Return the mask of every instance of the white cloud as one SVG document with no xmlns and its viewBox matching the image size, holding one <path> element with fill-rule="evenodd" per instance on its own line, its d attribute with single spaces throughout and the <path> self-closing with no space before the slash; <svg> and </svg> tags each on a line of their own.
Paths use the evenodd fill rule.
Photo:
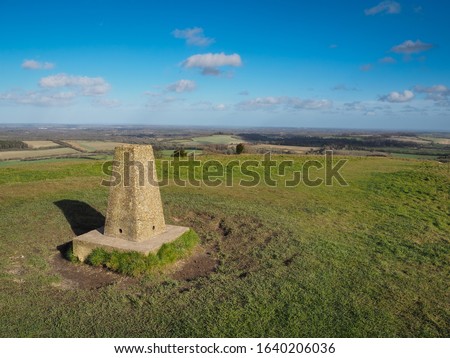
<svg viewBox="0 0 450 358">
<path fill-rule="evenodd" d="M 64 106 L 73 104 L 76 99 L 81 96 L 97 96 L 102 95 L 110 89 L 110 85 L 102 78 L 96 77 L 70 76 L 65 74 L 59 74 L 41 78 L 39 82 L 40 89 L 28 91 L 12 91 L 0 93 L 0 101 L 11 104 L 24 105 L 47 106 Z M 113 100 L 100 99 L 91 103 L 95 105 L 112 106 L 119 104 Z"/>
<path fill-rule="evenodd" d="M 222 111 L 227 109 L 228 108 L 226 104 L 220 103 L 219 104 L 213 105 L 213 109 L 218 111 Z"/>
<path fill-rule="evenodd" d="M 171 92 L 176 92 L 178 93 L 195 91 L 196 85 L 195 81 L 183 79 L 180 80 L 167 86 L 166 89 Z"/>
<path fill-rule="evenodd" d="M 434 45 L 427 43 L 425 43 L 419 40 L 415 41 L 415 42 L 411 40 L 408 40 L 403 42 L 403 43 L 393 47 L 391 50 L 393 52 L 402 54 L 409 55 L 422 52 L 429 50 L 434 47 Z"/>
<path fill-rule="evenodd" d="M 304 100 L 302 100 L 296 97 L 293 97 L 288 100 L 286 104 L 288 108 L 297 109 L 308 109 L 312 110 L 321 109 L 327 109 L 332 107 L 332 101 L 326 99 L 314 100 L 310 99 Z"/>
<path fill-rule="evenodd" d="M 367 111 L 367 106 L 363 103 L 359 101 L 353 101 L 355 102 L 345 103 L 344 104 L 344 109 L 350 111 Z"/>
<path fill-rule="evenodd" d="M 389 104 L 384 105 L 380 105 L 373 101 L 356 101 L 352 102 L 344 103 L 340 109 L 351 112 L 356 112 L 364 116 L 373 116 L 380 112 L 385 112 L 391 109 Z"/>
<path fill-rule="evenodd" d="M 204 29 L 197 27 L 192 28 L 188 28 L 183 30 L 175 29 L 172 33 L 175 38 L 185 39 L 188 45 L 200 46 L 204 47 L 209 45 L 215 42 L 214 38 L 209 38 L 204 35 Z"/>
<path fill-rule="evenodd" d="M 10 92 L 0 93 L 0 100 L 12 104 L 26 105 L 43 106 L 64 106 L 72 104 L 76 94 L 72 92 L 64 92 L 50 93 L 43 91 L 29 91 L 25 92 Z"/>
<path fill-rule="evenodd" d="M 414 87 L 413 90 L 418 93 L 422 93 L 427 95 L 426 99 L 432 100 L 437 102 L 444 101 L 448 101 L 450 97 L 450 88 L 444 85 L 440 84 L 441 85 L 435 85 L 430 87 L 420 86 L 419 85 Z"/>
<path fill-rule="evenodd" d="M 259 97 L 257 98 L 240 102 L 236 105 L 238 109 L 245 110 L 271 109 L 282 103 L 282 97 Z"/>
<path fill-rule="evenodd" d="M 378 115 L 385 115 L 392 114 L 392 105 L 389 103 L 380 104 L 379 100 L 377 101 L 372 100 L 366 101 L 358 101 L 343 103 L 340 107 L 338 104 L 337 109 L 339 110 L 354 113 L 357 115 L 361 115 L 366 117 L 370 117 Z"/>
<path fill-rule="evenodd" d="M 62 73 L 60 74 L 54 75 L 42 78 L 39 82 L 39 85 L 44 88 L 75 87 L 79 89 L 81 94 L 85 96 L 101 95 L 107 93 L 111 87 L 110 84 L 100 77 L 74 76 Z"/>
<path fill-rule="evenodd" d="M 237 67 L 242 65 L 241 57 L 237 54 L 227 55 L 223 53 L 215 53 L 217 54 L 210 53 L 205 54 L 200 54 L 194 55 L 190 57 L 184 61 L 183 66 L 189 68 L 194 67 L 207 68 L 211 68 L 225 66 L 233 66 Z"/>
<path fill-rule="evenodd" d="M 414 89 L 416 92 L 433 94 L 438 93 L 449 93 L 450 90 L 447 86 L 443 85 L 436 85 L 429 87 L 421 86 L 417 85 L 419 86 L 415 86 Z"/>
<path fill-rule="evenodd" d="M 288 110 L 301 110 L 306 109 L 310 110 L 325 109 L 331 108 L 333 104 L 332 101 L 325 99 L 306 99 L 304 100 L 297 97 L 260 97 L 245 101 L 239 102 L 236 106 L 237 109 L 242 110 L 273 110 L 281 108 Z"/>
<path fill-rule="evenodd" d="M 207 111 L 224 111 L 229 109 L 229 105 L 222 103 L 213 103 L 209 101 L 199 101 L 201 102 L 191 103 L 190 108 L 194 110 Z"/>
<path fill-rule="evenodd" d="M 404 90 L 403 93 L 399 92 L 392 92 L 387 95 L 381 96 L 379 101 L 383 101 L 393 103 L 402 103 L 411 101 L 415 96 L 413 92 L 409 90 Z"/>
<path fill-rule="evenodd" d="M 202 69 L 202 74 L 207 75 L 216 75 L 220 74 L 220 70 L 217 68 L 220 67 L 227 66 L 238 67 L 242 65 L 242 61 L 240 55 L 235 53 L 236 54 L 227 55 L 223 53 L 213 53 L 199 54 L 191 56 L 184 61 L 183 60 L 182 66 L 186 68 L 198 68 Z"/>
<path fill-rule="evenodd" d="M 39 62 L 35 60 L 24 60 L 21 66 L 22 68 L 32 70 L 37 70 L 42 69 L 46 70 L 53 69 L 55 65 L 53 63 L 47 62 Z"/>
<path fill-rule="evenodd" d="M 388 57 L 381 58 L 379 61 L 381 63 L 389 64 L 393 64 L 397 62 L 393 57 L 388 56 Z"/>
<path fill-rule="evenodd" d="M 397 14 L 401 12 L 401 6 L 398 2 L 394 1 L 382 1 L 382 2 L 375 6 L 371 8 L 363 10 L 366 15 L 375 15 L 383 12 L 387 14 Z"/>
</svg>

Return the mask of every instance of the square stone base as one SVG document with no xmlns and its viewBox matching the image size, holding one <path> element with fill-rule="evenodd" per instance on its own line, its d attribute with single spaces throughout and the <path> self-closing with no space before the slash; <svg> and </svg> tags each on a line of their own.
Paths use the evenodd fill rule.
<svg viewBox="0 0 450 358">
<path fill-rule="evenodd" d="M 166 225 L 166 231 L 157 235 L 150 239 L 142 242 L 136 242 L 110 237 L 103 235 L 103 227 L 79 236 L 73 239 L 73 253 L 80 261 L 84 261 L 94 249 L 101 248 L 108 252 L 117 251 L 125 251 L 123 252 L 135 251 L 147 255 L 151 252 L 156 253 L 162 245 L 173 241 L 189 230 L 189 228 L 180 226 Z"/>
</svg>

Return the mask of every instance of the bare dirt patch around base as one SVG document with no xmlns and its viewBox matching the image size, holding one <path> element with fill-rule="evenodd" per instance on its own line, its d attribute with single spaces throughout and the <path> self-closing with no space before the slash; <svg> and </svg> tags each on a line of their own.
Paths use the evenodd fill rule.
<svg viewBox="0 0 450 358">
<path fill-rule="evenodd" d="M 61 277 L 61 281 L 54 286 L 64 289 L 97 289 L 114 284 L 122 284 L 127 285 L 133 283 L 135 279 L 120 275 L 99 267 L 94 267 L 83 264 L 76 264 L 69 261 L 62 257 L 61 253 L 56 253 L 50 260 L 53 270 Z"/>
<path fill-rule="evenodd" d="M 112 272 L 102 267 L 94 267 L 89 265 L 78 263 L 73 263 L 67 260 L 58 252 L 50 258 L 50 263 L 54 272 L 60 276 L 61 280 L 53 286 L 63 289 L 89 289 L 87 290 L 98 289 L 111 285 L 122 285 L 125 287 L 137 283 L 137 279 Z M 175 264 L 172 268 L 168 268 L 170 273 L 168 273 L 171 278 L 181 281 L 189 282 L 201 277 L 206 277 L 215 272 L 219 261 L 216 259 L 213 251 L 198 247 L 192 255 Z"/>
<path fill-rule="evenodd" d="M 191 256 L 185 259 L 178 264 L 175 271 L 171 274 L 172 278 L 182 281 L 191 281 L 195 279 L 200 277 L 204 277 L 208 276 L 216 270 L 218 264 L 218 260 L 214 257 L 214 253 L 210 250 L 206 249 L 198 248 Z"/>
</svg>

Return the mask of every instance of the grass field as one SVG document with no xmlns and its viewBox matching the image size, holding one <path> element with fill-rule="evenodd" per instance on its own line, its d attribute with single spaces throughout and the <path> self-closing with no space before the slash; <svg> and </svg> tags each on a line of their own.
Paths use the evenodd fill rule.
<svg viewBox="0 0 450 358">
<path fill-rule="evenodd" d="M 446 145 L 450 145 L 450 138 L 446 138 L 432 137 L 422 137 L 422 139 L 430 141 L 437 144 Z"/>
<path fill-rule="evenodd" d="M 402 158 L 414 159 L 431 160 L 437 160 L 438 158 L 438 156 L 428 155 L 412 154 L 402 153 L 390 153 L 393 157 Z"/>
<path fill-rule="evenodd" d="M 52 141 L 22 141 L 27 144 L 29 148 L 33 149 L 48 148 L 55 147 L 59 147 L 59 144 L 56 143 Z"/>
<path fill-rule="evenodd" d="M 150 276 L 139 279 L 120 276 L 102 269 L 64 261 L 57 249 L 73 237 L 103 224 L 108 192 L 101 184 L 101 160 L 67 160 L 0 167 L 0 336 L 55 337 L 320 337 L 448 337 L 450 333 L 450 254 L 449 196 L 450 178 L 449 167 L 438 163 L 394 158 L 363 158 L 351 157 L 342 172 L 350 186 L 322 186 L 311 188 L 301 185 L 293 188 L 271 187 L 261 184 L 255 187 L 181 187 L 170 185 L 161 189 L 167 223 L 192 227 L 199 235 L 201 243 L 190 257 Z M 293 159 L 297 170 L 308 157 L 280 156 L 276 159 Z M 232 156 L 204 157 L 225 162 L 237 158 Z M 258 155 L 246 155 L 238 159 L 261 159 Z"/>
<path fill-rule="evenodd" d="M 39 159 L 35 161 L 12 160 L 4 161 L 0 161 L 0 167 L 29 167 L 35 165 L 39 165 L 51 163 L 59 163 L 64 162 L 67 164 L 71 162 L 71 161 L 76 162 L 84 161 L 88 162 L 94 160 L 113 160 L 113 155 L 100 154 L 98 155 L 94 155 L 87 157 L 78 157 L 80 156 L 59 158 L 58 157 L 43 159 Z"/>
<path fill-rule="evenodd" d="M 170 141 L 175 144 L 188 146 L 217 144 L 221 145 L 236 144 L 243 142 L 241 138 L 231 135 L 212 135 L 208 136 L 194 137 L 191 139 L 183 139 Z"/>
<path fill-rule="evenodd" d="M 82 151 L 92 152 L 103 151 L 110 151 L 114 150 L 116 146 L 118 146 L 122 144 L 124 144 L 119 142 L 97 141 L 87 141 L 80 140 L 76 141 L 65 141 L 74 148 L 78 149 Z"/>
<path fill-rule="evenodd" d="M 415 137 L 401 136 L 403 137 L 395 136 L 391 136 L 390 139 L 402 142 L 408 142 L 420 144 L 428 144 L 433 141 L 427 139 Z"/>
<path fill-rule="evenodd" d="M 309 151 L 320 149 L 317 147 L 307 147 L 295 146 L 281 145 L 261 144 L 258 144 L 254 145 L 247 145 L 247 146 L 246 150 L 271 151 L 276 151 L 280 152 L 284 151 L 288 152 L 292 154 L 304 154 Z"/>
<path fill-rule="evenodd" d="M 75 154 L 80 153 L 72 148 L 51 148 L 49 149 L 26 150 L 16 151 L 10 151 L 0 152 L 0 160 L 11 160 L 20 159 L 41 158 L 46 157 L 66 155 Z"/>
</svg>

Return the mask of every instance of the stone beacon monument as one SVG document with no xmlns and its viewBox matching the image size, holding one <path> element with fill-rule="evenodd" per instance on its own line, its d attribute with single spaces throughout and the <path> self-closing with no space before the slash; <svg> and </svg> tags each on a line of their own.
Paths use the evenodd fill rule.
<svg viewBox="0 0 450 358">
<path fill-rule="evenodd" d="M 101 248 L 107 251 L 136 251 L 146 255 L 151 252 L 155 252 L 165 243 L 173 241 L 190 229 L 182 226 L 165 225 L 162 203 L 156 175 L 156 168 L 152 145 L 126 145 L 116 147 L 114 156 L 105 226 L 76 237 L 73 241 L 73 251 L 75 256 L 83 262 L 94 248 Z"/>
</svg>

